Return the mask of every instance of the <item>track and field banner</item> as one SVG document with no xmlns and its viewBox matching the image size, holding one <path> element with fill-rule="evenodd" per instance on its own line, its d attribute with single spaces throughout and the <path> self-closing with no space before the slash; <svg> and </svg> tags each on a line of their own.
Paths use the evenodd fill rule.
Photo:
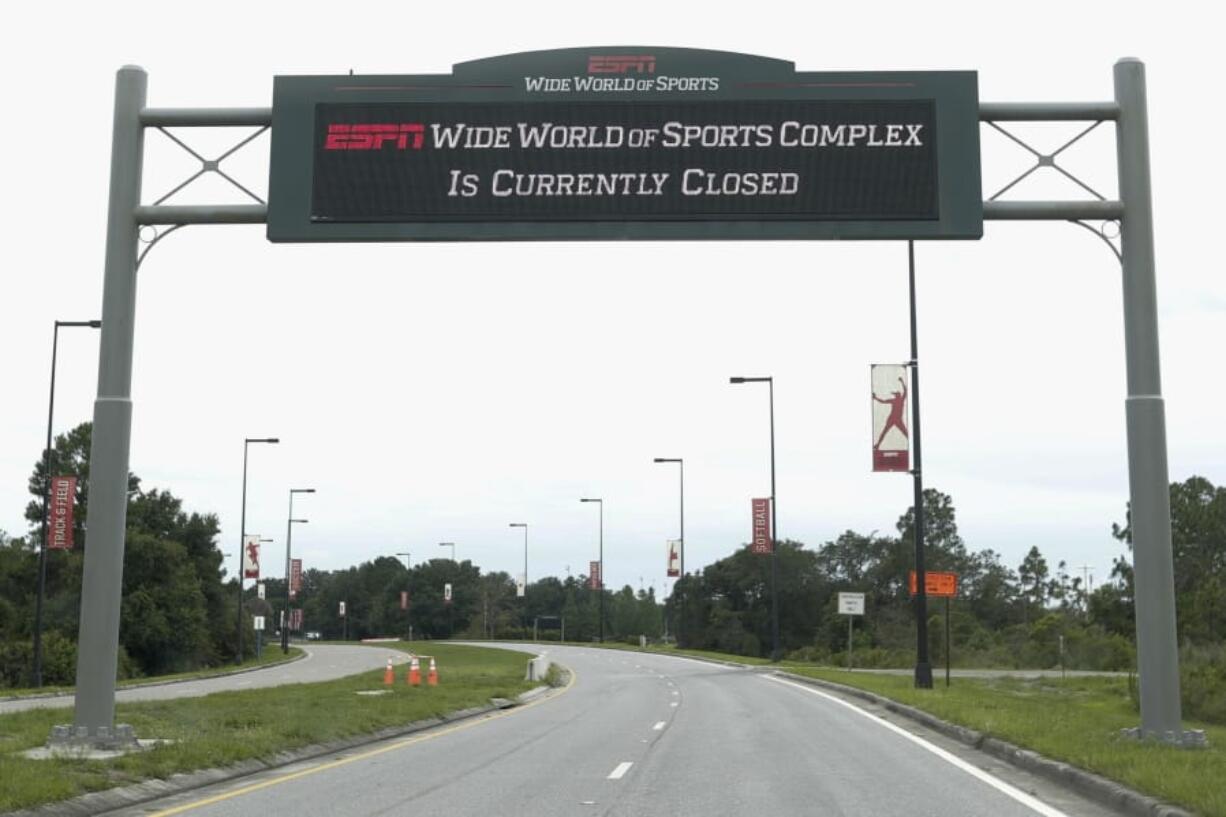
<svg viewBox="0 0 1226 817">
<path fill-rule="evenodd" d="M 907 389 L 908 367 L 900 364 L 872 364 L 871 369 L 871 389 L 873 445 L 872 450 L 874 472 L 909 472 L 909 452 L 910 442 L 908 424 L 909 393 Z"/>
<path fill-rule="evenodd" d="M 452 583 L 445 583 L 444 586 L 444 597 L 443 595 L 444 604 L 448 604 L 448 605 L 452 603 Z"/>
<path fill-rule="evenodd" d="M 245 536 L 244 540 L 243 557 L 243 579 L 260 579 L 259 549 L 260 550 L 259 534 Z"/>
<path fill-rule="evenodd" d="M 676 578 L 680 577 L 680 540 L 668 540 L 667 578 Z"/>
<path fill-rule="evenodd" d="M 400 610 L 407 611 L 409 606 L 409 595 L 408 591 L 400 591 Z"/>
<path fill-rule="evenodd" d="M 600 589 L 602 585 L 601 566 L 599 561 L 591 561 L 589 569 L 589 587 L 592 589 Z"/>
<path fill-rule="evenodd" d="M 295 599 L 301 588 L 302 576 L 302 559 L 291 559 L 291 565 L 289 595 L 290 599 Z"/>
<path fill-rule="evenodd" d="M 73 536 L 74 528 L 74 504 L 77 478 L 73 476 L 52 477 L 47 538 L 45 545 L 47 549 L 58 550 L 71 550 L 74 546 Z"/>
<path fill-rule="evenodd" d="M 771 536 L 770 513 L 770 498 L 757 498 L 752 500 L 752 536 L 750 551 L 755 554 L 769 554 L 773 551 Z"/>
</svg>

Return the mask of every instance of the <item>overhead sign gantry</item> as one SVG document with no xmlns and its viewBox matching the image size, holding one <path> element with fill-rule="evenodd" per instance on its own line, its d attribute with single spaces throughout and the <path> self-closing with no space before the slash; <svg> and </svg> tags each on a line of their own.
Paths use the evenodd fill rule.
<svg viewBox="0 0 1226 817">
<path fill-rule="evenodd" d="M 1181 725 L 1164 407 L 1160 384 L 1146 96 L 1143 64 L 1124 58 L 1114 66 L 1114 99 L 1100 103 L 979 103 L 974 72 L 815 74 L 795 71 L 791 62 L 739 54 L 638 46 L 534 52 L 463 63 L 445 76 L 277 78 L 272 109 L 159 109 L 146 107 L 147 74 L 130 65 L 117 73 L 98 386 L 94 416 L 74 724 L 58 736 L 100 746 L 132 738 L 113 724 L 132 405 L 131 390 L 139 232 L 147 224 L 177 228 L 190 224 L 265 224 L 272 241 L 667 239 L 979 239 L 984 219 L 1119 222 L 1127 377 L 1127 431 L 1142 735 L 1177 743 L 1195 743 Z M 982 201 L 977 122 L 1078 121 L 1115 124 L 1120 198 L 1070 201 L 1007 201 L 998 193 Z M 219 169 L 227 154 L 203 162 L 195 177 L 218 172 L 256 203 L 165 205 L 187 182 L 147 206 L 140 199 L 145 129 L 235 126 L 272 127 L 270 194 L 267 203 Z M 1048 155 L 1033 150 L 1037 168 L 1055 167 L 1061 149 Z"/>
</svg>

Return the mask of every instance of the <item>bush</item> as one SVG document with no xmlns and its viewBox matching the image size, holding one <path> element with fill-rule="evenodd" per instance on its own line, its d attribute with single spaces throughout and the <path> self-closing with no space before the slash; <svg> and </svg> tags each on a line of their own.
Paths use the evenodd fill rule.
<svg viewBox="0 0 1226 817">
<path fill-rule="evenodd" d="M 1200 720 L 1210 723 L 1226 725 L 1226 645 L 1220 644 L 1204 647 L 1186 645 L 1180 652 L 1180 676 L 1182 716 L 1186 718 Z M 1144 679 L 1138 679 L 1129 673 L 1129 693 L 1135 712 L 1140 710 L 1140 683 Z"/>
</svg>

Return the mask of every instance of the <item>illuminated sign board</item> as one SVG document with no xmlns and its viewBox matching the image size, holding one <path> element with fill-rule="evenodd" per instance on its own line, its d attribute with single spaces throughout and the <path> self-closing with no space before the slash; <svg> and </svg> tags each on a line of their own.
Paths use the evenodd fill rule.
<svg viewBox="0 0 1226 817">
<path fill-rule="evenodd" d="M 798 74 L 788 62 L 719 52 L 635 48 L 537 52 L 466 63 L 444 76 L 278 77 L 275 84 L 268 237 L 275 241 L 534 239 L 978 238 L 982 232 L 976 75 L 971 72 Z"/>
</svg>

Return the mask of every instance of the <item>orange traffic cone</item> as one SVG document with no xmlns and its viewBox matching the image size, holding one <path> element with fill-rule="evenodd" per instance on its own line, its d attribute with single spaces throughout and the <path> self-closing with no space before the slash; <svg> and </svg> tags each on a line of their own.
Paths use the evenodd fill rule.
<svg viewBox="0 0 1226 817">
<path fill-rule="evenodd" d="M 389 656 L 384 675 L 384 684 L 389 686 L 394 683 L 394 673 L 392 660 Z"/>
<path fill-rule="evenodd" d="M 421 682 L 420 671 L 420 664 L 417 656 L 412 656 L 410 663 L 410 668 L 405 681 L 411 686 L 419 686 Z"/>
<path fill-rule="evenodd" d="M 438 686 L 438 676 L 437 669 L 434 657 L 431 657 L 427 679 L 428 686 Z"/>
</svg>

